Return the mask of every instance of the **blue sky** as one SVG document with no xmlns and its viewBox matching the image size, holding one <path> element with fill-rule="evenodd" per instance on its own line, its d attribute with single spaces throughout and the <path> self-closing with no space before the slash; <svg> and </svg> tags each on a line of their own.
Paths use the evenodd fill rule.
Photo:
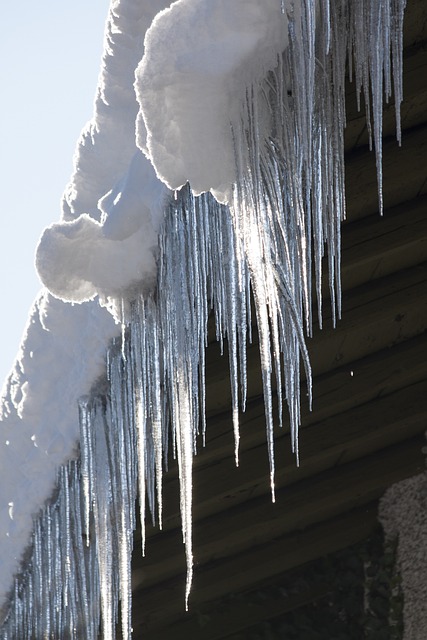
<svg viewBox="0 0 427 640">
<path fill-rule="evenodd" d="M 59 219 L 62 193 L 71 173 L 74 149 L 81 130 L 91 115 L 103 46 L 103 33 L 110 0 L 22 0 L 18 2 L 7 0 L 2 8 L 3 31 L 0 41 L 0 80 L 1 86 L 0 117 L 0 306 L 0 387 L 13 364 L 31 305 L 41 286 L 34 268 L 34 252 L 43 228 Z"/>
</svg>

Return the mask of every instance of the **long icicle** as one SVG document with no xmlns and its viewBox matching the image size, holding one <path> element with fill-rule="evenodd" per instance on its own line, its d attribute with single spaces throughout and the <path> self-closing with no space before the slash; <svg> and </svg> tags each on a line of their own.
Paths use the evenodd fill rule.
<svg viewBox="0 0 427 640">
<path fill-rule="evenodd" d="M 340 225 L 345 216 L 344 177 L 345 72 L 347 59 L 355 78 L 357 95 L 364 92 L 369 130 L 373 130 L 381 204 L 381 122 L 383 101 L 394 88 L 398 141 L 401 137 L 399 111 L 402 94 L 402 25 L 405 0 L 380 0 L 374 5 L 366 0 L 303 0 L 301 16 L 289 11 L 289 45 L 262 83 L 249 86 L 240 122 L 232 125 L 238 177 L 230 210 L 207 194 L 195 198 L 187 185 L 168 202 L 159 242 L 159 264 L 156 292 L 132 302 L 130 326 L 123 325 L 122 340 L 111 346 L 108 353 L 108 379 L 100 382 L 80 403 L 81 459 L 59 469 L 57 494 L 35 522 L 30 559 L 25 575 L 15 581 L 13 601 L 0 638 L 62 637 L 66 628 L 77 639 L 83 628 L 88 640 L 96 640 L 101 620 L 105 639 L 114 638 L 120 599 L 123 639 L 131 638 L 130 560 L 135 522 L 134 505 L 139 491 L 143 546 L 147 502 L 154 521 L 162 522 L 162 474 L 168 460 L 170 440 L 179 465 L 183 540 L 186 548 L 187 576 L 184 599 L 187 607 L 193 572 L 192 525 L 192 462 L 200 433 L 205 439 L 205 404 L 204 353 L 208 340 L 208 318 L 212 306 L 218 341 L 228 339 L 235 455 L 238 461 L 239 434 L 238 407 L 246 406 L 246 347 L 252 336 L 251 295 L 255 306 L 261 356 L 272 492 L 274 497 L 274 425 L 273 404 L 274 372 L 279 404 L 278 421 L 281 425 L 282 388 L 288 407 L 292 446 L 298 458 L 298 431 L 300 420 L 300 370 L 303 365 L 311 404 L 311 372 L 304 335 L 313 331 L 311 271 L 314 267 L 319 322 L 322 314 L 322 262 L 327 246 L 330 294 L 334 322 L 340 315 Z M 272 123 L 267 136 L 261 133 L 260 122 Z M 282 1 L 283 12 L 290 5 Z"/>
</svg>

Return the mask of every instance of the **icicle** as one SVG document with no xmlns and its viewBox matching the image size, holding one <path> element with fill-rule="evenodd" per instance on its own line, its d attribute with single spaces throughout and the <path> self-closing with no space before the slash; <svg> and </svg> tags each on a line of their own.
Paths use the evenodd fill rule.
<svg viewBox="0 0 427 640">
<path fill-rule="evenodd" d="M 131 351 L 132 363 L 134 363 L 135 412 L 134 421 L 137 439 L 138 463 L 138 481 L 142 547 L 142 555 L 145 556 L 146 532 L 145 528 L 146 498 L 146 471 L 145 462 L 146 450 L 145 446 L 146 438 L 146 425 L 147 421 L 146 410 L 146 400 L 145 395 L 146 391 L 145 378 L 144 354 L 143 347 L 145 343 L 145 336 L 143 332 L 145 327 L 144 318 L 144 303 L 142 299 L 134 312 L 139 314 L 131 323 Z M 142 317 L 142 322 L 138 319 Z"/>
<path fill-rule="evenodd" d="M 217 203 L 210 194 L 194 197 L 189 186 L 170 193 L 159 239 L 157 286 L 148 296 L 116 301 L 122 317 L 122 336 L 108 349 L 106 379 L 79 403 L 81 457 L 58 471 L 57 494 L 35 522 L 30 560 L 23 576 L 16 580 L 12 605 L 0 634 L 1 638 L 63 637 L 96 639 L 101 625 L 104 639 L 114 638 L 120 599 L 123 640 L 131 639 L 131 553 L 135 521 L 134 504 L 139 496 L 143 554 L 146 546 L 145 522 L 147 504 L 153 521 L 162 526 L 162 478 L 168 462 L 170 440 L 179 469 L 182 530 L 187 566 L 184 603 L 188 609 L 193 572 L 192 523 L 192 461 L 200 437 L 205 443 L 205 349 L 208 342 L 208 317 L 212 308 L 220 349 L 228 341 L 235 461 L 239 459 L 239 407 L 244 411 L 247 397 L 246 345 L 252 341 L 251 295 L 254 304 L 259 340 L 272 497 L 275 491 L 273 387 L 277 388 L 277 423 L 283 425 L 282 404 L 288 405 L 291 445 L 299 464 L 298 433 L 300 422 L 300 373 L 305 372 L 310 408 L 312 400 L 312 378 L 305 336 L 313 333 L 312 289 L 316 291 L 318 322 L 322 323 L 322 263 L 326 252 L 333 323 L 341 314 L 340 259 L 340 227 L 345 216 L 344 175 L 345 76 L 347 59 L 355 81 L 358 103 L 363 90 L 369 136 L 375 143 L 381 209 L 381 119 L 383 102 L 394 90 L 398 142 L 401 138 L 399 110 L 402 97 L 402 28 L 405 0 L 303 0 L 300 14 L 296 3 L 281 2 L 281 10 L 288 23 L 289 47 L 278 55 L 276 69 L 271 69 L 262 82 L 250 84 L 239 122 L 232 123 L 237 179 L 230 208 Z"/>
<path fill-rule="evenodd" d="M 382 179 L 382 124 L 383 96 L 387 102 L 391 94 L 391 60 L 393 67 L 393 81 L 396 117 L 396 136 L 400 145 L 401 139 L 400 108 L 402 96 L 403 15 L 407 0 L 383 0 L 373 3 L 363 0 L 359 2 L 351 2 L 349 47 L 354 53 L 356 73 L 356 87 L 358 96 L 363 85 L 369 136 L 371 141 L 371 114 L 373 122 L 373 137 L 375 145 L 379 204 L 380 213 L 383 214 Z M 372 95 L 372 107 L 370 100 Z"/>
<path fill-rule="evenodd" d="M 21 581 L 16 580 L 14 606 L 2 630 L 1 638 L 26 638 L 41 637 L 48 638 L 69 637 L 77 640 L 83 632 L 88 640 L 94 640 L 98 637 L 99 619 L 99 590 L 95 587 L 98 574 L 94 559 L 93 547 L 89 549 L 83 544 L 82 533 L 82 506 L 79 487 L 80 479 L 78 463 L 71 462 L 59 470 L 57 494 L 52 504 L 48 505 L 36 521 L 33 536 L 32 549 L 26 572 Z M 91 581 L 87 580 L 89 565 L 91 569 Z"/>
<path fill-rule="evenodd" d="M 400 110 L 403 99 L 403 71 L 402 67 L 403 55 L 403 21 L 406 4 L 406 0 L 393 0 L 391 19 L 391 43 L 392 59 L 393 81 L 396 122 L 396 137 L 400 146 L 402 139 Z"/>
<path fill-rule="evenodd" d="M 93 460 L 93 453 L 90 429 L 90 424 L 87 407 L 87 399 L 81 399 L 79 403 L 79 415 L 81 439 L 81 465 L 83 497 L 84 521 L 84 534 L 87 546 L 89 546 L 89 516 L 91 508 L 91 495 L 94 483 L 93 472 L 94 465 Z"/>
</svg>

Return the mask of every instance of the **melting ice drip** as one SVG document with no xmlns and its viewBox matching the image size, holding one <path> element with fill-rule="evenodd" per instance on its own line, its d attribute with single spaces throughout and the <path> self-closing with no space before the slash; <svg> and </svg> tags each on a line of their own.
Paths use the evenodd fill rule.
<svg viewBox="0 0 427 640">
<path fill-rule="evenodd" d="M 189 187 L 183 187 L 168 204 L 159 241 L 160 253 L 156 292 L 132 302 L 131 319 L 122 345 L 116 344 L 109 350 L 107 389 L 81 401 L 81 460 L 60 469 L 58 497 L 35 524 L 32 555 L 24 577 L 16 583 L 14 602 L 1 633 L 3 638 L 29 637 L 40 632 L 56 638 L 66 632 L 79 638 L 79 629 L 85 628 L 89 639 L 96 637 L 101 619 L 104 639 L 114 638 L 120 598 L 123 638 L 131 638 L 131 603 L 130 562 L 135 521 L 134 503 L 139 496 L 144 547 L 145 500 L 160 527 L 162 519 L 162 476 L 171 443 L 180 471 L 182 527 L 188 570 L 186 597 L 188 601 L 192 577 L 192 460 L 199 434 L 205 433 L 205 353 L 209 312 L 213 309 L 218 340 L 228 339 L 236 461 L 239 441 L 238 416 L 246 401 L 246 346 L 251 337 L 251 294 L 254 302 L 260 347 L 272 489 L 274 498 L 274 450 L 272 396 L 273 375 L 279 396 L 279 420 L 282 424 L 282 388 L 288 405 L 293 449 L 298 454 L 298 428 L 300 420 L 300 369 L 303 362 L 309 389 L 311 373 L 303 334 L 312 332 L 311 272 L 314 268 L 319 317 L 321 321 L 321 268 L 325 244 L 328 248 L 329 281 L 334 317 L 340 314 L 340 224 L 345 215 L 344 188 L 343 131 L 345 122 L 344 83 L 347 58 L 354 73 L 358 95 L 363 87 L 369 127 L 372 112 L 381 204 L 381 125 L 383 94 L 391 95 L 392 60 L 398 136 L 400 140 L 399 109 L 402 95 L 401 68 L 404 0 L 333 2 L 301 2 L 301 19 L 288 14 L 288 46 L 261 82 L 248 82 L 245 103 L 230 127 L 236 177 L 228 207 L 219 204 L 211 195 L 194 196 Z M 293 3 L 282 3 L 284 11 Z"/>
</svg>

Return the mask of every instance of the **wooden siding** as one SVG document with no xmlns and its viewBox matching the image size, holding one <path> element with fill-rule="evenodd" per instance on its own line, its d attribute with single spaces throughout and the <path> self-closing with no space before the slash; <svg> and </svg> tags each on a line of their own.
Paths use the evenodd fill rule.
<svg viewBox="0 0 427 640">
<path fill-rule="evenodd" d="M 304 403 L 300 438 L 301 464 L 298 469 L 290 452 L 290 438 L 286 427 L 276 431 L 276 504 L 271 503 L 263 405 L 256 336 L 248 354 L 248 407 L 241 420 L 240 468 L 234 467 L 227 354 L 221 357 L 214 341 L 207 349 L 207 447 L 196 456 L 194 474 L 194 546 L 195 572 L 189 612 L 184 612 L 185 560 L 180 525 L 177 469 L 173 466 L 164 479 L 164 532 L 149 528 L 146 558 L 142 559 L 137 531 L 133 564 L 133 637 L 154 640 L 201 638 L 208 640 L 223 638 L 312 598 L 313 593 L 251 607 L 242 598 L 228 611 L 216 605 L 225 594 L 245 592 L 275 580 L 282 573 L 365 538 L 377 525 L 377 502 L 389 485 L 424 470 L 423 448 L 427 423 L 427 120 L 427 3 L 423 0 L 408 0 L 405 25 L 404 102 L 402 109 L 403 144 L 400 149 L 394 138 L 394 105 L 386 106 L 384 118 L 384 218 L 379 217 L 375 157 L 367 148 L 366 119 L 356 111 L 354 86 L 348 85 L 346 145 L 347 221 L 343 227 L 343 313 L 336 329 L 332 329 L 327 300 L 324 305 L 324 326 L 308 342 L 314 376 L 314 410 L 310 413 Z M 210 612 L 210 625 L 200 628 L 199 615 Z"/>
</svg>

